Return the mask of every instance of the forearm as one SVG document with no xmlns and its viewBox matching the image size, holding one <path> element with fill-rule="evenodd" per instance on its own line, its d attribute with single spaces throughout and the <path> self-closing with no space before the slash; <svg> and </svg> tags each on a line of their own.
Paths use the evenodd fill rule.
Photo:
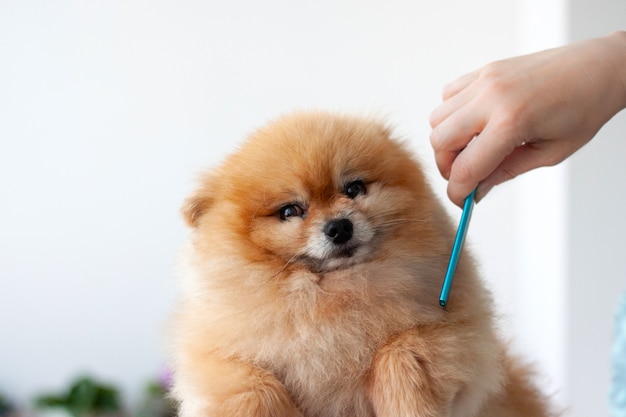
<svg viewBox="0 0 626 417">
<path fill-rule="evenodd" d="M 601 73 L 603 79 L 598 81 L 607 84 L 602 88 L 605 92 L 605 104 L 610 107 L 607 110 L 608 119 L 615 114 L 626 107 L 626 31 L 618 31 L 604 37 L 590 40 L 598 45 L 598 53 L 601 55 L 597 62 L 601 65 L 605 67 Z"/>
<path fill-rule="evenodd" d="M 619 110 L 626 108 L 626 31 L 617 31 L 603 38 L 605 41 L 610 54 L 611 59 L 616 75 L 615 77 L 618 84 L 617 88 L 622 91 Z"/>
</svg>

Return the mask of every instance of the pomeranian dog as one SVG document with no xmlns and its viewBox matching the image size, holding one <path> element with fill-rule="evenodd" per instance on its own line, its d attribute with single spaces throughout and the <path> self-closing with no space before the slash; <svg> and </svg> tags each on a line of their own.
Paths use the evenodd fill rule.
<svg viewBox="0 0 626 417">
<path fill-rule="evenodd" d="M 186 201 L 182 211 L 192 233 L 181 257 L 182 298 L 174 320 L 174 396 L 180 403 L 180 417 L 539 417 L 552 415 L 545 397 L 533 386 L 529 370 L 510 356 L 496 334 L 491 296 L 481 281 L 468 251 L 461 255 L 447 309 L 439 307 L 439 294 L 454 240 L 455 228 L 431 190 L 420 166 L 402 144 L 391 138 L 390 129 L 377 121 L 317 112 L 286 116 L 255 132 L 235 153 L 202 179 L 197 191 Z"/>
</svg>

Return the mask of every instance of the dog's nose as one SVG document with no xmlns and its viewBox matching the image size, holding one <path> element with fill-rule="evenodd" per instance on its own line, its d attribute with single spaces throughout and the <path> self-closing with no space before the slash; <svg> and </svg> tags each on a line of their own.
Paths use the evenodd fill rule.
<svg viewBox="0 0 626 417">
<path fill-rule="evenodd" d="M 353 223 L 348 219 L 345 218 L 333 220 L 327 223 L 324 229 L 324 233 L 336 244 L 341 244 L 346 242 L 352 238 L 353 232 Z"/>
</svg>

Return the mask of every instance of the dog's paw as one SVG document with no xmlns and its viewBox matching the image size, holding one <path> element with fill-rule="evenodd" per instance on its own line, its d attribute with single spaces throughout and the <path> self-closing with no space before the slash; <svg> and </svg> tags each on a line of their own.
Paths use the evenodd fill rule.
<svg viewBox="0 0 626 417">
<path fill-rule="evenodd" d="M 378 417 L 436 417 L 449 416 L 452 402 L 458 388 L 457 382 L 439 362 L 441 358 L 431 349 L 431 344 L 424 341 L 417 332 L 409 331 L 396 337 L 380 348 L 374 357 L 369 378 L 369 391 L 370 399 Z"/>
<path fill-rule="evenodd" d="M 258 389 L 241 393 L 230 398 L 219 406 L 215 413 L 210 416 L 237 417 L 303 417 L 303 415 L 285 393 L 277 392 L 274 390 L 265 390 L 263 386 Z"/>
</svg>

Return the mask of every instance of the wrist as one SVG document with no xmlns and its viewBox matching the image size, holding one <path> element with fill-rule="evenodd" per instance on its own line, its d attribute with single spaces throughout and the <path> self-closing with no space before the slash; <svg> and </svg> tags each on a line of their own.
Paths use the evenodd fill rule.
<svg viewBox="0 0 626 417">
<path fill-rule="evenodd" d="M 616 75 L 615 79 L 621 89 L 622 94 L 621 99 L 621 106 L 617 111 L 626 108 L 626 31 L 617 31 L 605 37 L 606 42 L 609 49 L 610 59 L 613 65 Z"/>
</svg>

